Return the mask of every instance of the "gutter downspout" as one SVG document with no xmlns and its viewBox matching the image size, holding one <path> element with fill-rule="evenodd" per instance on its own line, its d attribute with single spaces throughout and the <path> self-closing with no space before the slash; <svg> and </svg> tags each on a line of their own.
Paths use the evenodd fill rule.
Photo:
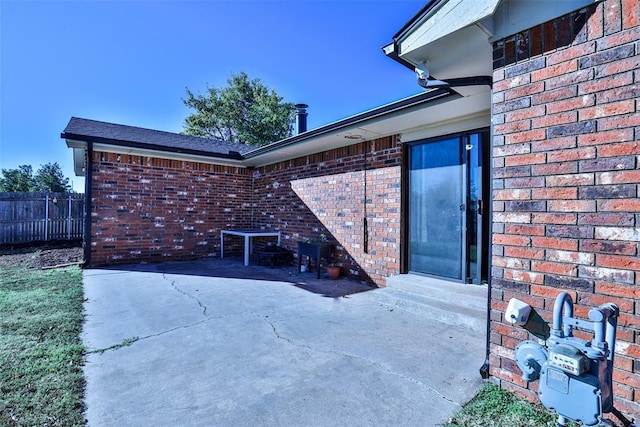
<svg viewBox="0 0 640 427">
<path fill-rule="evenodd" d="M 417 82 L 422 87 L 426 89 L 445 88 L 468 86 L 481 86 L 488 85 L 492 90 L 492 76 L 477 76 L 461 78 L 453 78 L 444 81 L 430 78 L 427 68 L 416 67 Z M 482 378 L 487 379 L 490 375 L 490 353 L 491 309 L 492 277 L 491 261 L 492 259 L 492 243 L 490 243 L 488 251 L 488 259 L 487 296 L 486 321 L 486 339 L 485 360 L 479 371 Z M 492 203 L 487 203 L 490 217 L 489 224 L 489 242 L 492 242 L 493 225 L 492 218 Z M 489 176 L 493 177 L 492 159 L 490 155 L 489 164 Z M 493 192 L 493 180 L 489 179 L 489 198 Z M 493 123 L 491 119 L 490 132 L 490 144 L 492 144 L 493 138 Z M 493 118 L 493 102 L 491 102 L 491 118 Z M 492 154 L 491 145 L 488 151 Z"/>
<path fill-rule="evenodd" d="M 488 251 L 488 262 L 487 293 L 486 324 L 485 360 L 479 371 L 482 378 L 487 379 L 490 375 L 489 371 L 490 365 L 490 347 L 491 317 L 491 305 L 492 283 L 492 270 L 491 266 L 492 254 L 492 244 L 490 243 Z M 490 218 L 489 223 L 489 240 L 492 241 L 493 226 L 492 217 L 492 209 L 490 206 L 489 211 Z M 492 184 L 490 184 L 490 194 L 492 194 Z M 490 173 L 492 177 L 492 167 L 490 167 Z"/>
<path fill-rule="evenodd" d="M 368 142 L 365 137 L 363 144 L 364 163 L 363 161 L 364 189 L 364 201 L 363 224 L 363 250 L 365 254 L 369 254 L 369 237 L 367 211 L 367 200 L 368 196 L 367 187 L 367 170 L 368 166 L 367 164 Z"/>
<path fill-rule="evenodd" d="M 487 151 L 490 153 L 488 161 L 489 173 L 489 203 L 484 203 L 487 208 L 489 216 L 489 232 L 488 234 L 489 244 L 487 260 L 488 264 L 487 287 L 486 329 L 486 337 L 485 360 L 483 364 L 479 370 L 480 374 L 483 379 L 488 379 L 490 375 L 490 347 L 491 317 L 492 274 L 492 250 L 493 246 L 492 242 L 493 230 L 493 205 L 492 201 L 493 189 L 493 149 L 492 151 L 494 126 L 493 121 L 494 106 L 492 100 L 490 111 L 491 118 L 490 125 L 489 146 Z M 491 93 L 492 96 L 492 88 Z"/>
<path fill-rule="evenodd" d="M 87 157 L 85 179 L 85 212 L 84 235 L 84 260 L 83 267 L 87 267 L 90 263 L 91 253 L 91 220 L 92 202 L 91 204 L 92 196 L 92 178 L 93 156 L 93 144 L 90 140 L 87 144 Z"/>
</svg>

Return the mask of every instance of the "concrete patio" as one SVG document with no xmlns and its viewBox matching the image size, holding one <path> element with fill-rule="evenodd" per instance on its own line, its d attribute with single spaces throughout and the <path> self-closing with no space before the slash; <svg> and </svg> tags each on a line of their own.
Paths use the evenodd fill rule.
<svg viewBox="0 0 640 427">
<path fill-rule="evenodd" d="M 84 276 L 86 321 L 82 338 L 90 352 L 84 371 L 87 379 L 86 414 L 89 426 L 435 426 L 444 424 L 483 385 L 478 371 L 485 358 L 485 332 L 443 323 L 379 303 L 381 293 L 389 292 L 347 280 L 315 279 L 315 273 L 297 274 L 294 267 L 271 269 L 252 265 L 244 267 L 240 258 L 223 259 L 85 270 Z"/>
</svg>

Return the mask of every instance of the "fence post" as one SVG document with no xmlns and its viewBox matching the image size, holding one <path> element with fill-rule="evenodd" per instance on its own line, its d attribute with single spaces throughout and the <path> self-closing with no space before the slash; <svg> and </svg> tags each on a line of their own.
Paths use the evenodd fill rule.
<svg viewBox="0 0 640 427">
<path fill-rule="evenodd" d="M 45 241 L 48 241 L 49 221 L 49 195 L 50 194 L 46 193 L 45 198 L 45 204 L 46 202 L 45 209 Z"/>
<path fill-rule="evenodd" d="M 67 239 L 70 240 L 71 238 L 71 228 L 72 220 L 71 216 L 72 208 L 72 203 L 71 194 L 69 194 L 68 203 L 68 220 L 67 227 L 68 225 Z"/>
</svg>

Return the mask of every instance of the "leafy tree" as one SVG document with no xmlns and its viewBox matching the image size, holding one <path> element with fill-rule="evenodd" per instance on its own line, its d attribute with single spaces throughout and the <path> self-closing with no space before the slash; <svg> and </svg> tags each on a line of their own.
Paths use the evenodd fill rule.
<svg viewBox="0 0 640 427">
<path fill-rule="evenodd" d="M 42 165 L 34 175 L 32 165 L 22 165 L 15 169 L 2 169 L 0 180 L 0 191 L 5 192 L 66 192 L 70 190 L 69 179 L 64 176 L 58 162 Z"/>
<path fill-rule="evenodd" d="M 246 73 L 242 72 L 231 76 L 227 81 L 228 87 L 221 89 L 207 86 L 207 93 L 194 95 L 187 87 L 187 99 L 183 99 L 184 105 L 196 111 L 185 118 L 184 133 L 190 135 L 214 138 L 226 141 L 258 146 L 264 145 L 291 136 L 293 128 L 294 108 L 292 103 L 283 103 L 282 98 L 276 92 L 265 87 L 259 79 L 250 80 Z"/>
<path fill-rule="evenodd" d="M 15 169 L 2 169 L 0 180 L 0 191 L 5 192 L 31 192 L 34 186 L 33 170 L 31 165 L 22 165 Z"/>
<path fill-rule="evenodd" d="M 55 163 L 47 163 L 39 168 L 34 177 L 34 191 L 47 192 L 67 192 L 71 189 L 68 178 L 64 177 L 63 173 L 59 165 L 56 161 Z"/>
</svg>

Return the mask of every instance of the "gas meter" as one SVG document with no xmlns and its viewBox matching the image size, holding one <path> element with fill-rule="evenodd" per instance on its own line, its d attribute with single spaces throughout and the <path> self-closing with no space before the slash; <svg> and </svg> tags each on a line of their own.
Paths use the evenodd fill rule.
<svg viewBox="0 0 640 427">
<path fill-rule="evenodd" d="M 578 376 L 588 371 L 589 369 L 589 358 L 577 348 L 568 344 L 557 344 L 554 348 L 549 350 L 548 361 L 548 366 L 557 368 L 573 375 Z"/>
<path fill-rule="evenodd" d="M 589 321 L 581 320 L 573 317 L 573 303 L 569 294 L 563 292 L 556 297 L 553 315 L 553 327 L 545 347 L 533 341 L 524 341 L 517 346 L 515 353 L 516 361 L 523 374 L 523 380 L 529 382 L 539 379 L 538 395 L 543 405 L 558 413 L 558 426 L 564 426 L 567 418 L 588 426 L 598 425 L 602 420 L 603 413 L 613 412 L 612 380 L 613 360 L 617 321 L 619 310 L 615 304 L 606 304 L 589 311 Z M 573 326 L 593 332 L 594 336 L 590 342 L 573 336 Z"/>
</svg>

